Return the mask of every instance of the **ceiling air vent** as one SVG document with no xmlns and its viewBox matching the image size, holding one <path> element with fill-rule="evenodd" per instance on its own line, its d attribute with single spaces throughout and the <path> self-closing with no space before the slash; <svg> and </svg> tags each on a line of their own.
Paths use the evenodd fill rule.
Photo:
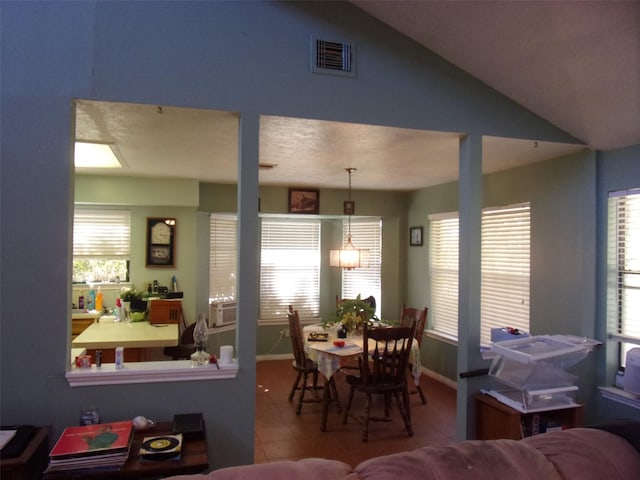
<svg viewBox="0 0 640 480">
<path fill-rule="evenodd" d="M 311 64 L 312 72 L 346 76 L 355 76 L 355 48 L 351 42 L 340 42 L 324 40 L 312 37 L 311 54 Z"/>
</svg>

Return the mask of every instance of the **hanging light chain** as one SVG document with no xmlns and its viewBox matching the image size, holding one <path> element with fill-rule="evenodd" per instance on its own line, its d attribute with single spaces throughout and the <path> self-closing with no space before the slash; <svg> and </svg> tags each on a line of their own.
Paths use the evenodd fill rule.
<svg viewBox="0 0 640 480">
<path fill-rule="evenodd" d="M 352 185 L 351 180 L 352 172 L 356 170 L 356 168 L 350 167 L 344 169 L 348 172 L 348 199 L 350 203 L 351 201 L 351 193 Z M 351 212 L 348 216 L 348 235 L 347 237 L 348 243 L 351 243 Z"/>
</svg>

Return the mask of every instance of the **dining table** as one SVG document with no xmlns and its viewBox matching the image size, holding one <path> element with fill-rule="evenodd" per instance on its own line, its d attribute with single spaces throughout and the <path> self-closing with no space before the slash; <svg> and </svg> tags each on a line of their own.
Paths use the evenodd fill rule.
<svg viewBox="0 0 640 480">
<path fill-rule="evenodd" d="M 323 394 L 321 424 L 321 431 L 327 431 L 328 412 L 331 401 L 329 382 L 335 373 L 345 367 L 349 367 L 351 362 L 363 353 L 363 333 L 348 334 L 346 338 L 338 338 L 338 327 L 319 324 L 312 324 L 303 327 L 303 335 L 306 352 L 310 359 L 316 363 L 318 370 L 325 379 Z M 412 365 L 412 375 L 415 384 L 419 385 L 421 370 L 419 342 L 414 337 L 408 362 Z M 344 345 L 339 346 L 334 345 L 334 341 L 344 341 Z M 385 326 L 381 323 L 380 327 Z"/>
</svg>

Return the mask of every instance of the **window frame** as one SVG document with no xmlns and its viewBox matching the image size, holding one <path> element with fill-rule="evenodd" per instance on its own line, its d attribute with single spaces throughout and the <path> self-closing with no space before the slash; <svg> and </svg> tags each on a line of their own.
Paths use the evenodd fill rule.
<svg viewBox="0 0 640 480">
<path fill-rule="evenodd" d="M 356 298 L 359 293 L 363 299 L 372 296 L 376 299 L 376 315 L 380 318 L 381 305 L 382 230 L 382 220 L 378 218 L 357 218 L 352 217 L 350 227 L 352 237 L 355 241 L 356 248 L 366 251 L 367 266 L 351 270 L 342 269 L 342 277 L 341 298 Z M 348 219 L 343 220 L 343 244 L 346 243 L 349 230 Z"/>
<path fill-rule="evenodd" d="M 321 233 L 322 223 L 321 218 L 294 218 L 283 216 L 261 217 L 259 284 L 260 299 L 259 306 L 259 323 L 280 323 L 286 316 L 289 305 L 294 305 L 303 318 L 320 318 Z M 279 281 L 294 288 L 283 296 L 282 289 L 266 286 Z M 270 263 L 274 260 L 286 260 L 286 264 Z M 300 297 L 301 282 L 306 293 Z"/>
<path fill-rule="evenodd" d="M 634 256 L 640 254 L 640 187 L 621 191 L 609 192 L 607 210 L 607 288 L 606 305 L 607 328 L 609 338 L 617 342 L 618 348 L 618 363 L 622 368 L 626 363 L 626 354 L 628 350 L 640 345 L 640 318 L 633 318 L 632 312 L 633 308 L 627 304 L 634 301 L 630 293 L 636 289 L 636 303 L 640 297 L 640 256 Z M 635 281 L 635 285 L 629 285 Z M 635 247 L 630 251 L 631 246 Z"/>
<path fill-rule="evenodd" d="M 131 213 L 129 209 L 106 208 L 102 209 L 91 206 L 74 205 L 73 234 L 72 267 L 76 261 L 100 260 L 125 262 L 125 269 L 124 278 L 119 278 L 118 281 L 128 282 L 130 273 L 131 236 Z M 103 280 L 90 279 L 83 282 L 88 284 L 111 283 L 111 279 Z M 72 276 L 72 281 L 76 280 Z"/>
<path fill-rule="evenodd" d="M 499 328 L 509 326 L 529 332 L 530 326 L 530 250 L 531 227 L 530 202 L 524 202 L 519 204 L 486 208 L 482 210 L 482 219 L 481 316 L 481 345 L 490 345 L 491 328 Z M 452 343 L 458 343 L 459 231 L 458 212 L 447 212 L 429 215 L 429 284 L 431 301 L 429 327 L 429 333 Z M 513 222 L 517 222 L 521 228 L 519 236 L 526 230 L 526 239 L 515 236 L 505 242 L 503 237 L 495 234 L 512 233 Z M 514 287 L 510 296 L 505 296 L 503 290 L 499 295 L 495 294 L 495 285 L 509 285 Z M 492 319 L 496 311 L 509 309 L 510 315 L 507 323 L 503 316 L 496 320 Z M 505 250 L 497 251 L 490 245 L 508 247 L 510 261 L 505 263 L 503 259 Z M 512 259 L 522 259 L 515 270 L 511 268 Z M 503 230 L 505 218 L 512 220 L 507 232 Z M 489 281 L 490 270 L 498 273 Z M 517 302 L 515 298 L 519 285 L 520 291 Z"/>
</svg>

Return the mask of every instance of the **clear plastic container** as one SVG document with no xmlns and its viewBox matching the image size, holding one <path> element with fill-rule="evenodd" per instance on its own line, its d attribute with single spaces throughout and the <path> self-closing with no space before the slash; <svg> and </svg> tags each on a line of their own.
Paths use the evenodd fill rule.
<svg viewBox="0 0 640 480">
<path fill-rule="evenodd" d="M 575 395 L 579 387 L 576 386 L 551 389 L 537 390 L 533 391 L 521 390 L 493 390 L 486 392 L 501 402 L 523 413 L 527 413 L 560 409 L 577 406 Z"/>
</svg>

